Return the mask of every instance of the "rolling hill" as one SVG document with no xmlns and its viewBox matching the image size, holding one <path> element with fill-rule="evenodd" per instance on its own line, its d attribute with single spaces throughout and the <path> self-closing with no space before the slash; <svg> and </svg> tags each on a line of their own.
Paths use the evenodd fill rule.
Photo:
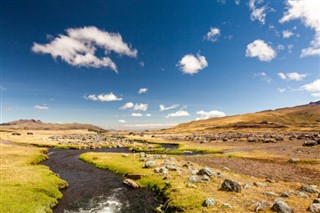
<svg viewBox="0 0 320 213">
<path fill-rule="evenodd" d="M 39 120 L 29 119 L 21 119 L 19 120 L 0 124 L 1 128 L 2 129 L 23 130 L 75 130 L 86 129 L 96 131 L 107 131 L 99 127 L 89 124 L 69 123 L 64 124 L 52 123 L 45 123 Z"/>
<path fill-rule="evenodd" d="M 320 101 L 312 102 L 306 105 L 284 108 L 273 110 L 269 110 L 253 113 L 221 117 L 219 118 L 212 118 L 204 120 L 194 121 L 177 125 L 176 126 L 162 131 L 169 133 L 180 133 L 203 132 L 214 132 L 231 131 L 235 132 L 248 131 L 270 131 L 274 130 L 283 131 L 289 131 L 293 130 L 300 131 L 320 131 Z"/>
</svg>

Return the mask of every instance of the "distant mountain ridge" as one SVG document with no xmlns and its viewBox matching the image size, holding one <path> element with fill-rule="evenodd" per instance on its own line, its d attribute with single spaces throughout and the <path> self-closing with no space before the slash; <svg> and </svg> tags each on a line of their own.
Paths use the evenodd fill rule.
<svg viewBox="0 0 320 213">
<path fill-rule="evenodd" d="M 273 130 L 282 131 L 289 131 L 293 130 L 298 131 L 320 131 L 320 101 L 315 101 L 305 105 L 284 108 L 272 110 L 267 110 L 259 112 L 228 116 L 188 122 L 180 124 L 174 127 L 162 131 L 164 132 L 171 133 L 184 133 L 211 132 L 234 131 L 234 132 L 249 131 L 269 131 Z"/>
<path fill-rule="evenodd" d="M 52 123 L 45 123 L 40 120 L 30 119 L 19 119 L 21 120 L 11 121 L 13 122 L 2 123 L 0 124 L 1 128 L 11 129 L 18 130 L 77 130 L 86 129 L 96 131 L 106 131 L 106 130 L 100 127 L 93 125 L 89 124 L 69 123 L 64 124 Z"/>
</svg>

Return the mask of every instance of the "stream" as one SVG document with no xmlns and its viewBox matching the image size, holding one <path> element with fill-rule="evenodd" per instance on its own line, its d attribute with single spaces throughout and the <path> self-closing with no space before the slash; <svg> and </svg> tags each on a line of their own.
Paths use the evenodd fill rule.
<svg viewBox="0 0 320 213">
<path fill-rule="evenodd" d="M 123 148 L 102 148 L 104 149 L 90 150 L 75 150 L 71 149 L 67 150 L 61 149 L 49 149 L 48 151 L 49 159 L 43 162 L 43 164 L 49 167 L 54 172 L 58 174 L 63 179 L 68 182 L 69 186 L 67 189 L 62 190 L 63 196 L 58 205 L 53 209 L 54 213 L 100 213 L 133 212 L 144 213 L 155 212 L 155 208 L 159 206 L 159 202 L 155 197 L 151 190 L 145 188 L 139 189 L 133 189 L 129 188 L 122 183 L 124 178 L 107 170 L 97 168 L 79 159 L 79 155 L 86 152 L 128 152 L 128 150 Z"/>
</svg>

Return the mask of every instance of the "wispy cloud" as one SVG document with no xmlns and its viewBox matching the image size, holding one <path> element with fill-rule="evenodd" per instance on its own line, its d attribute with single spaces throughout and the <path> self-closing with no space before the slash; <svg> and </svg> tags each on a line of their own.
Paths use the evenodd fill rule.
<svg viewBox="0 0 320 213">
<path fill-rule="evenodd" d="M 260 23 L 265 24 L 265 21 L 268 7 L 266 6 L 256 7 L 256 0 L 250 0 L 249 3 L 249 7 L 251 11 L 250 18 L 253 21 L 258 20 Z M 261 1 L 257 1 L 258 3 L 263 2 L 263 0 L 259 0 Z"/>
<path fill-rule="evenodd" d="M 124 120 L 118 120 L 119 123 L 126 123 L 126 121 Z"/>
<path fill-rule="evenodd" d="M 140 113 L 132 113 L 131 116 L 136 117 L 142 117 L 144 115 Z"/>
<path fill-rule="evenodd" d="M 176 104 L 170 106 L 166 106 L 161 104 L 160 106 L 159 104 L 160 111 L 164 111 L 174 109 L 178 107 L 180 105 Z"/>
<path fill-rule="evenodd" d="M 102 94 L 104 93 L 97 95 L 94 94 L 86 96 L 84 98 L 91 101 L 107 102 L 116 101 L 120 101 L 124 99 L 118 97 L 111 92 L 107 94 Z"/>
<path fill-rule="evenodd" d="M 130 57 L 136 57 L 139 52 L 135 49 L 131 48 L 128 44 L 123 41 L 122 36 L 118 33 L 110 33 L 106 31 L 97 28 L 93 26 L 88 27 L 76 28 L 70 28 L 66 30 L 66 35 L 60 34 L 50 42 L 46 44 L 39 44 L 35 42 L 33 43 L 32 50 L 33 52 L 43 54 L 49 54 L 55 59 L 59 57 L 64 61 L 72 66 L 85 67 L 99 68 L 104 67 L 108 67 L 117 72 L 117 65 L 113 62 L 109 56 L 110 52 L 114 52 L 120 55 L 126 55 Z M 99 57 L 95 55 L 97 48 L 102 49 L 105 53 L 103 57 Z"/>
<path fill-rule="evenodd" d="M 272 47 L 262 40 L 258 39 L 247 45 L 246 53 L 246 57 L 257 57 L 260 61 L 267 62 L 271 61 L 272 59 L 276 57 L 276 53 Z"/>
<path fill-rule="evenodd" d="M 300 57 L 303 57 L 315 55 L 320 55 L 320 18 L 319 14 L 320 8 L 320 1 L 312 0 L 305 0 L 301 1 L 291 0 L 286 0 L 287 9 L 284 13 L 283 17 L 278 22 L 283 23 L 291 21 L 296 19 L 300 19 L 305 26 L 309 27 L 315 31 L 315 35 L 308 48 L 302 49 Z"/>
<path fill-rule="evenodd" d="M 265 72 L 262 72 L 258 73 L 254 73 L 254 78 L 258 78 L 262 81 L 264 81 L 268 83 L 271 83 L 272 79 L 272 78 L 268 76 Z"/>
<path fill-rule="evenodd" d="M 277 88 L 277 91 L 280 93 L 284 93 L 286 90 L 286 88 Z"/>
<path fill-rule="evenodd" d="M 307 75 L 308 74 L 301 74 L 296 72 L 286 73 L 281 72 L 276 74 L 283 80 L 285 80 L 292 81 L 290 80 L 296 81 L 300 81 L 304 79 Z"/>
<path fill-rule="evenodd" d="M 186 55 L 179 61 L 178 66 L 183 73 L 190 74 L 192 74 L 190 75 L 198 73 L 201 70 L 208 66 L 208 64 L 205 57 L 200 55 L 201 54 L 197 54 L 197 56 L 191 55 L 193 54 L 189 54 L 187 55 Z"/>
<path fill-rule="evenodd" d="M 289 38 L 294 35 L 292 31 L 286 30 L 285 30 L 282 32 L 283 38 Z"/>
<path fill-rule="evenodd" d="M 138 94 L 142 94 L 147 92 L 148 90 L 148 88 L 140 88 L 138 92 Z"/>
<path fill-rule="evenodd" d="M 44 105 L 37 105 L 33 106 L 34 109 L 41 110 L 47 110 L 50 108 L 48 106 Z"/>
<path fill-rule="evenodd" d="M 182 117 L 190 116 L 189 112 L 188 112 L 184 110 L 179 110 L 179 111 L 172 113 L 168 114 L 165 118 Z"/>
<path fill-rule="evenodd" d="M 196 120 L 200 120 L 212 118 L 217 117 L 224 117 L 225 115 L 225 113 L 220 111 L 214 110 L 210 111 L 206 111 L 200 110 L 201 111 L 197 111 L 196 114 L 200 116 L 197 118 L 196 119 Z"/>
<path fill-rule="evenodd" d="M 213 42 L 216 42 L 220 36 L 220 29 L 211 27 L 209 32 L 208 32 L 204 38 L 205 40 Z"/>
</svg>

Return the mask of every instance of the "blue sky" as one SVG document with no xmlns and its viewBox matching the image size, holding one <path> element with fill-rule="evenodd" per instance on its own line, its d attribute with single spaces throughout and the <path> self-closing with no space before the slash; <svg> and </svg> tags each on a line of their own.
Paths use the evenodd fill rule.
<svg viewBox="0 0 320 213">
<path fill-rule="evenodd" d="M 205 1 L 28 1 L 4 0 L 0 2 L 1 10 L 1 101 L 2 122 L 25 118 L 41 119 L 46 122 L 72 122 L 91 123 L 107 128 L 127 129 L 136 128 L 161 128 L 191 120 L 230 115 L 304 104 L 320 98 L 320 16 L 320 2 L 316 0 L 294 1 L 233 0 Z"/>
</svg>

